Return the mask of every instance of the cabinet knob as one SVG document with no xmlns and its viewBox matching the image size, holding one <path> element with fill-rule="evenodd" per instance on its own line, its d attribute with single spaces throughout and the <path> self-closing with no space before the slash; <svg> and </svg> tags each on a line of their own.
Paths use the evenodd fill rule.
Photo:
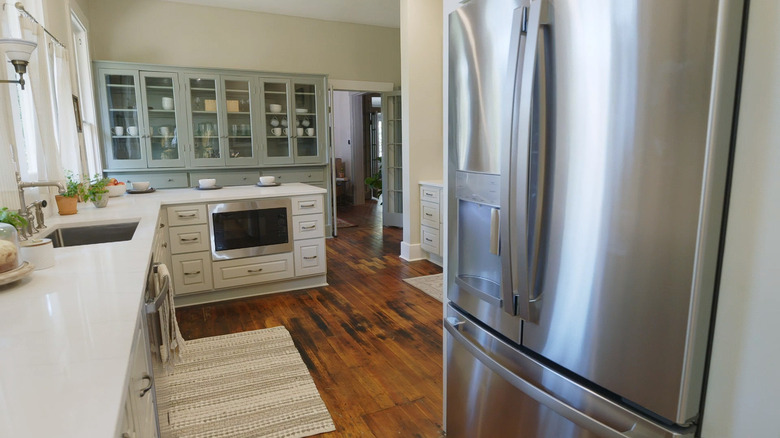
<svg viewBox="0 0 780 438">
<path fill-rule="evenodd" d="M 170 179 L 169 177 L 168 182 L 173 182 L 174 181 L 171 177 Z"/>
<path fill-rule="evenodd" d="M 141 398 L 145 396 L 149 390 L 153 387 L 153 381 L 152 377 L 147 374 L 144 374 L 142 378 L 143 380 L 147 380 L 149 382 L 147 386 L 145 388 L 141 389 L 140 396 Z"/>
</svg>

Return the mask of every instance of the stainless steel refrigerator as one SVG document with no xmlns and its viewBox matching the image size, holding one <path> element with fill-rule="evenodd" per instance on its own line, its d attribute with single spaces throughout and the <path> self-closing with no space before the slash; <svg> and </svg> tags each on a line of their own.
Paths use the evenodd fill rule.
<svg viewBox="0 0 780 438">
<path fill-rule="evenodd" d="M 469 0 L 449 16 L 449 114 L 447 306 L 445 312 L 446 431 L 449 437 L 535 437 L 550 438 L 695 436 L 701 417 L 708 341 L 717 279 L 737 83 L 744 0 Z"/>
</svg>

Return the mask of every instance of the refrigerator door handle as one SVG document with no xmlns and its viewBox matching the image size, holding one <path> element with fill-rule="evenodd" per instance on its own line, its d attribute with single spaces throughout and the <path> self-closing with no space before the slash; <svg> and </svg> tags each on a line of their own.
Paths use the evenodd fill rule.
<svg viewBox="0 0 780 438">
<path fill-rule="evenodd" d="M 533 322 L 537 320 L 529 275 L 528 252 L 528 222 L 529 158 L 531 135 L 533 90 L 535 79 L 538 42 L 542 23 L 548 22 L 548 9 L 546 0 L 531 0 L 529 8 L 517 8 L 514 12 L 509 66 L 513 66 L 506 81 L 514 85 L 505 122 L 505 133 L 502 164 L 501 197 L 501 245 L 502 277 L 501 292 L 504 303 L 503 309 L 508 313 L 518 315 L 524 320 Z M 523 42 L 520 37 L 524 33 L 522 29 L 528 29 Z"/>
<path fill-rule="evenodd" d="M 536 401 L 581 427 L 590 431 L 601 437 L 608 438 L 625 438 L 635 436 L 644 436 L 641 425 L 635 423 L 627 430 L 621 432 L 593 418 L 549 394 L 506 368 L 488 354 L 479 348 L 460 332 L 459 326 L 465 325 L 465 321 L 460 321 L 454 317 L 449 317 L 444 319 L 445 328 L 455 341 L 468 350 L 478 361 L 508 382 L 513 386 Z"/>
</svg>

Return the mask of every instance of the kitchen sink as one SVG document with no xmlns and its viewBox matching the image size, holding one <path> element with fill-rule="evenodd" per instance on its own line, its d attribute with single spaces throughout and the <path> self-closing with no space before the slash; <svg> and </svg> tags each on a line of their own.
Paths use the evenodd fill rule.
<svg viewBox="0 0 780 438">
<path fill-rule="evenodd" d="M 111 242 L 126 241 L 132 239 L 139 222 L 134 222 L 116 223 L 93 225 L 83 225 L 71 227 L 58 228 L 43 237 L 51 239 L 54 248 L 88 245 Z"/>
</svg>

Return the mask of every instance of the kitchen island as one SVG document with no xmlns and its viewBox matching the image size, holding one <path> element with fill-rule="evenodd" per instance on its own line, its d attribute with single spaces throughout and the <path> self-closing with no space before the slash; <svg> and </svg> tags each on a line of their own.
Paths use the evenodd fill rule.
<svg viewBox="0 0 780 438">
<path fill-rule="evenodd" d="M 55 267 L 34 272 L 20 281 L 0 287 L 0 437 L 109 437 L 118 435 L 118 425 L 123 415 L 132 342 L 143 300 L 153 241 L 161 208 L 172 205 L 216 201 L 326 194 L 324 189 L 294 182 L 277 187 L 240 186 L 208 191 L 177 189 L 111 198 L 107 208 L 98 209 L 89 204 L 79 204 L 79 214 L 47 218 L 47 227 L 139 221 L 132 240 L 83 246 L 55 248 Z"/>
</svg>

